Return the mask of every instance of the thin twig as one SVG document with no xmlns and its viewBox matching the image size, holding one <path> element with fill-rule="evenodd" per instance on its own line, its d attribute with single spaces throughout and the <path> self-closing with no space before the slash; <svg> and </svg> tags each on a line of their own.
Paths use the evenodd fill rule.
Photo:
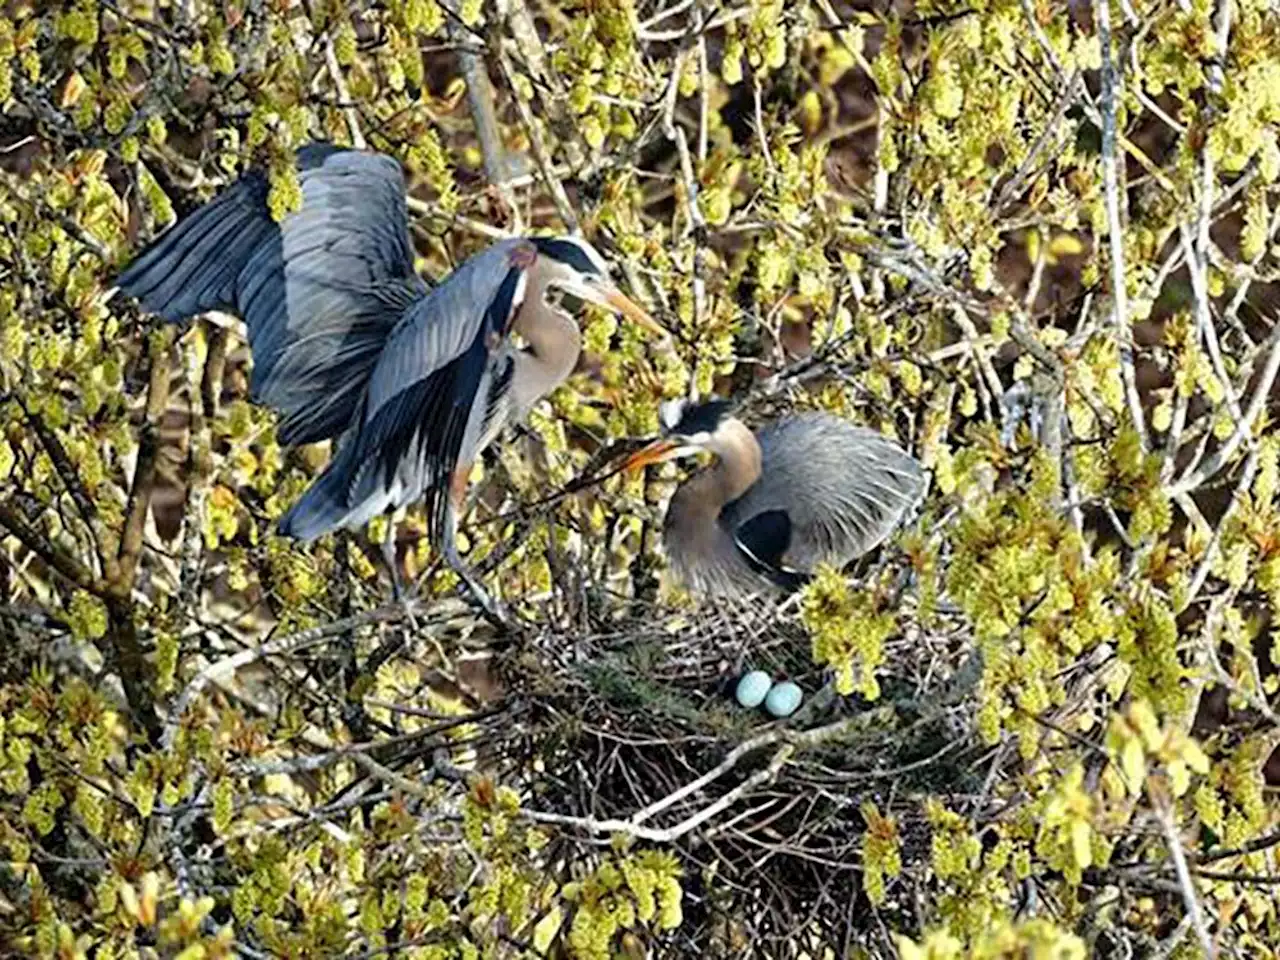
<svg viewBox="0 0 1280 960">
<path fill-rule="evenodd" d="M 680 788 L 637 812 L 630 818 L 630 822 L 637 824 L 641 823 L 700 790 L 735 767 L 742 758 L 763 747 L 777 742 L 779 738 L 777 732 L 769 732 L 745 741 L 729 753 L 722 762 L 711 770 Z"/>
<path fill-rule="evenodd" d="M 660 843 L 670 843 L 682 837 L 733 804 L 746 793 L 774 777 L 790 757 L 793 748 L 783 747 L 775 753 L 767 767 L 756 772 L 707 807 L 668 829 L 649 828 L 629 821 L 613 819 L 601 820 L 522 809 L 521 815 L 533 821 L 575 827 L 593 834 L 616 833 Z"/>
<path fill-rule="evenodd" d="M 352 102 L 335 50 L 331 35 L 326 33 L 324 37 L 324 53 L 326 68 L 342 105 L 341 110 L 346 121 L 353 146 L 361 150 L 366 149 L 366 142 L 360 127 L 358 113 Z"/>
<path fill-rule="evenodd" d="M 1170 811 L 1163 801 L 1153 796 L 1153 807 L 1167 842 L 1187 911 L 1188 916 L 1200 942 L 1205 956 L 1211 960 L 1217 956 L 1217 951 L 1207 927 L 1202 907 L 1191 876 L 1183 847 Z"/>
<path fill-rule="evenodd" d="M 762 93 L 759 78 L 755 77 L 753 81 L 754 122 L 762 153 L 767 168 L 771 173 L 774 169 L 774 164 L 769 145 L 767 132 L 764 122 L 762 106 Z"/>
<path fill-rule="evenodd" d="M 1232 857 L 1248 855 L 1272 848 L 1280 844 L 1280 829 L 1246 842 L 1238 847 L 1215 851 L 1205 854 L 1191 854 L 1188 858 L 1194 863 L 1199 864 L 1213 862 Z"/>
<path fill-rule="evenodd" d="M 406 616 L 406 608 L 402 603 L 392 603 L 347 618 L 297 632 L 227 656 L 209 665 L 189 681 L 169 712 L 161 742 L 166 749 L 171 747 L 182 718 L 193 702 L 211 682 L 228 678 L 241 668 L 264 658 L 294 652 L 307 646 L 340 636 L 359 627 L 382 622 L 397 622 Z"/>
<path fill-rule="evenodd" d="M 1182 602 L 1179 612 L 1189 607 L 1195 600 L 1206 581 L 1215 559 L 1223 533 L 1251 485 L 1258 465 L 1259 453 L 1255 448 L 1247 460 L 1232 497 L 1214 529 L 1205 553 L 1194 574 Z"/>
<path fill-rule="evenodd" d="M 406 200 L 406 205 L 411 213 L 436 220 L 492 240 L 503 239 L 511 235 L 509 232 L 472 218 L 442 209 L 437 205 L 409 196 Z"/>
<path fill-rule="evenodd" d="M 686 234 L 692 233 L 695 245 L 692 268 L 692 286 L 694 297 L 694 330 L 701 329 L 702 319 L 705 314 L 705 288 L 703 255 L 701 239 L 705 223 L 698 202 L 698 187 L 686 136 L 684 130 L 675 123 L 674 115 L 680 77 L 689 53 L 683 51 L 676 59 L 673 69 L 673 75 L 667 93 L 663 122 L 664 133 L 677 148 L 684 191 L 687 221 Z"/>
<path fill-rule="evenodd" d="M 1266 364 L 1255 388 L 1248 407 L 1230 437 L 1211 455 L 1185 474 L 1165 491 L 1171 496 L 1193 492 L 1225 466 L 1240 445 L 1251 432 L 1255 421 L 1264 408 L 1277 374 L 1280 370 L 1280 323 L 1276 323 L 1264 344 L 1269 351 Z"/>
<path fill-rule="evenodd" d="M 694 15 L 694 26 L 698 33 L 697 47 L 699 74 L 699 116 L 697 154 L 700 164 L 705 164 L 707 159 L 709 135 L 710 91 L 710 73 L 706 37 L 702 30 L 704 16 L 701 3 L 697 4 Z"/>
<path fill-rule="evenodd" d="M 1208 288 L 1207 263 L 1203 251 L 1194 249 L 1189 229 L 1184 227 L 1181 240 L 1191 280 L 1196 306 L 1197 329 L 1205 345 L 1214 374 L 1222 386 L 1228 411 L 1238 424 L 1243 417 L 1235 388 L 1226 370 L 1212 313 Z"/>
<path fill-rule="evenodd" d="M 580 229 L 577 215 L 561 181 L 554 171 L 554 163 L 539 126 L 528 104 L 521 95 L 514 68 L 505 49 L 500 45 L 497 51 L 499 62 L 526 132 L 535 161 L 562 221 L 571 233 L 578 233 Z"/>
<path fill-rule="evenodd" d="M 795 752 L 838 738 L 868 722 L 867 716 L 854 716 L 806 731 L 795 731 L 785 727 L 780 727 L 745 742 L 733 751 L 714 769 L 625 820 L 581 817 L 524 809 L 520 813 L 531 820 L 573 827 L 594 834 L 617 833 L 655 842 L 672 842 L 686 835 L 735 803 L 750 791 L 774 778 Z M 767 766 L 757 771 L 709 805 L 669 828 L 664 829 L 645 826 L 640 822 L 696 792 L 729 770 L 751 752 L 773 744 L 782 744 L 772 756 Z"/>
<path fill-rule="evenodd" d="M 0 526 L 43 560 L 46 565 L 74 586 L 99 595 L 106 589 L 103 585 L 96 583 L 91 572 L 75 557 L 51 542 L 24 519 L 19 511 L 7 501 L 0 501 Z"/>
<path fill-rule="evenodd" d="M 1112 56 L 1109 0 L 1102 0 L 1094 5 L 1102 59 L 1101 81 L 1102 105 L 1102 142 L 1101 146 L 1110 250 L 1113 294 L 1113 323 L 1121 360 L 1121 370 L 1129 412 L 1143 452 L 1149 449 L 1145 421 L 1137 389 L 1133 353 L 1132 331 L 1129 320 L 1118 164 L 1116 154 L 1116 122 L 1117 102 L 1123 94 L 1122 83 Z"/>
</svg>

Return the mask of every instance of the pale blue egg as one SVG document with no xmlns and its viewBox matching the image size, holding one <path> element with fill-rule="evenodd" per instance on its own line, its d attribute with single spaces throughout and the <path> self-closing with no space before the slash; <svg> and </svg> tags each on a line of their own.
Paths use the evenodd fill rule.
<svg viewBox="0 0 1280 960">
<path fill-rule="evenodd" d="M 801 689 L 794 683 L 788 681 L 775 685 L 768 693 L 764 702 L 765 708 L 772 716 L 781 718 L 789 716 L 796 711 L 802 700 L 803 695 Z"/>
<path fill-rule="evenodd" d="M 764 701 L 773 684 L 769 675 L 762 671 L 756 670 L 744 675 L 737 684 L 736 691 L 736 699 L 744 707 L 750 709 L 756 708 Z"/>
</svg>

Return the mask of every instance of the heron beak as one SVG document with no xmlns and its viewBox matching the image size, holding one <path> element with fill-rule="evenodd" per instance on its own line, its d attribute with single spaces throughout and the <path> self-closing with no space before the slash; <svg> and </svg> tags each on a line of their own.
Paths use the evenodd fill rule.
<svg viewBox="0 0 1280 960">
<path fill-rule="evenodd" d="M 667 461 L 683 454 L 687 448 L 674 440 L 664 438 L 651 443 L 630 456 L 622 465 L 622 471 L 634 470 L 648 465 Z"/>
<path fill-rule="evenodd" d="M 602 304 L 614 310 L 659 338 L 661 342 L 670 343 L 671 334 L 655 320 L 642 308 L 611 285 L 602 287 L 599 292 L 602 299 Z"/>
</svg>

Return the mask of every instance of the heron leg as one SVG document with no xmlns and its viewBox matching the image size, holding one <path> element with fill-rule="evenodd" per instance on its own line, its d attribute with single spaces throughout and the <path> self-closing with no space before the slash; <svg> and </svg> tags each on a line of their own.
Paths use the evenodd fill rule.
<svg viewBox="0 0 1280 960">
<path fill-rule="evenodd" d="M 457 517 L 459 513 L 467 477 L 470 471 L 470 464 L 462 464 L 455 470 L 445 508 L 443 554 L 450 567 L 464 583 L 491 623 L 501 628 L 511 629 L 515 623 L 501 601 L 491 596 L 463 561 L 457 549 L 456 534 Z"/>
<path fill-rule="evenodd" d="M 400 601 L 404 599 L 404 587 L 396 553 L 395 527 L 393 521 L 389 519 L 386 534 L 383 539 L 382 546 L 382 555 L 391 577 L 394 600 Z"/>
<path fill-rule="evenodd" d="M 394 517 L 388 517 L 387 531 L 382 544 L 382 554 L 391 576 L 394 600 L 403 605 L 408 623 L 415 633 L 418 625 L 415 617 L 416 599 L 412 592 L 406 591 L 397 557 L 395 533 L 396 531 Z"/>
<path fill-rule="evenodd" d="M 496 626 L 510 629 L 514 623 L 504 605 L 487 591 L 462 560 L 451 537 L 444 550 L 446 560 L 454 571 L 464 582 L 475 600 L 481 607 L 486 617 Z"/>
</svg>

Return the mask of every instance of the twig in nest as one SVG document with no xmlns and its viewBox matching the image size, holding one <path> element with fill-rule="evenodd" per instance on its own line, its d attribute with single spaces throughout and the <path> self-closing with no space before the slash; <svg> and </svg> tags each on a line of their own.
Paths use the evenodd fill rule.
<svg viewBox="0 0 1280 960">
<path fill-rule="evenodd" d="M 620 833 L 653 842 L 669 843 L 678 839 L 729 807 L 749 791 L 773 779 L 792 754 L 793 748 L 788 745 L 777 750 L 767 767 L 755 773 L 710 805 L 668 829 L 648 828 L 633 822 L 613 819 L 599 820 L 522 809 L 521 814 L 532 821 L 577 827 L 592 833 Z"/>
<path fill-rule="evenodd" d="M 755 737 L 736 748 L 717 767 L 625 820 L 570 816 L 525 809 L 520 814 L 534 821 L 573 827 L 595 834 L 618 833 L 654 842 L 672 842 L 686 835 L 731 806 L 753 789 L 774 779 L 796 751 L 835 739 L 867 723 L 867 718 L 861 715 L 847 718 L 804 732 L 781 727 Z M 765 767 L 757 771 L 712 803 L 669 828 L 647 827 L 641 822 L 701 789 L 736 766 L 743 758 L 759 749 L 774 744 L 781 744 Z"/>
</svg>

